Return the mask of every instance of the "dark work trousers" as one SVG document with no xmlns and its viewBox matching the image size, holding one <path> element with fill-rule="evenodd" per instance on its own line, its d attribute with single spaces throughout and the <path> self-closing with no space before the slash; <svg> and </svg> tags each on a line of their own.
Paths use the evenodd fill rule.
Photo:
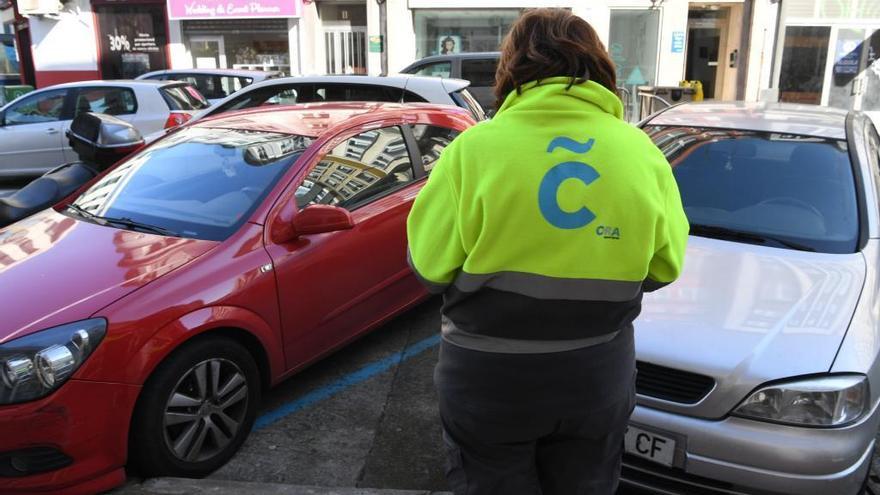
<svg viewBox="0 0 880 495">
<path fill-rule="evenodd" d="M 439 396 L 447 457 L 446 476 L 455 495 L 611 495 L 617 490 L 625 429 L 635 403 L 634 381 L 635 371 L 632 331 L 630 326 L 611 342 L 584 349 L 552 354 L 497 354 L 469 350 L 444 342 L 435 375 Z"/>
</svg>

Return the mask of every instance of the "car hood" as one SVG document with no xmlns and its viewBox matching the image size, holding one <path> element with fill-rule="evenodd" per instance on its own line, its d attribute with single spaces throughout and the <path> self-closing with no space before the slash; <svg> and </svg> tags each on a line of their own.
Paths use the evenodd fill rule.
<svg viewBox="0 0 880 495">
<path fill-rule="evenodd" d="M 168 237 L 123 230 L 98 225 L 65 216 L 50 209 L 0 230 L 0 343 L 50 327 L 89 317 L 107 305 L 200 256 L 215 246 L 216 242 Z"/>
<path fill-rule="evenodd" d="M 722 417 L 758 386 L 772 380 L 828 371 L 842 342 L 862 290 L 866 271 L 862 254 L 821 254 L 760 246 L 691 236 L 682 276 L 674 284 L 645 296 L 642 314 L 635 323 L 637 360 L 713 377 L 716 383 L 715 389 L 701 402 L 691 407 L 639 396 L 640 403 L 671 410 L 686 410 L 695 416 Z"/>
</svg>

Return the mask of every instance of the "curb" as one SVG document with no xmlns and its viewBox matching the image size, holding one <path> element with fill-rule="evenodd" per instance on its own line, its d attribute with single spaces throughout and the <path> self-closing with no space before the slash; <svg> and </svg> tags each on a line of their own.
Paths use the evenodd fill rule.
<svg viewBox="0 0 880 495">
<path fill-rule="evenodd" d="M 292 485 L 287 484 L 232 481 L 209 479 L 161 478 L 152 478 L 139 483 L 130 483 L 112 493 L 122 495 L 303 495 L 452 495 L 447 492 L 436 492 L 420 490 L 401 490 L 343 487 L 323 487 Z"/>
</svg>

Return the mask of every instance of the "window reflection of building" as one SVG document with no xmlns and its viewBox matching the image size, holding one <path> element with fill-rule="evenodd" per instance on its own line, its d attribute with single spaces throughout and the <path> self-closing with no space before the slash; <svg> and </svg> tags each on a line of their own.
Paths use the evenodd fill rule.
<svg viewBox="0 0 880 495">
<path fill-rule="evenodd" d="M 413 177 L 408 151 L 400 129 L 396 127 L 392 127 L 362 133 L 343 142 L 326 155 L 308 174 L 297 192 L 298 203 L 301 207 L 310 204 L 327 204 L 349 207 L 369 197 L 404 183 L 411 182 Z"/>
<path fill-rule="evenodd" d="M 6 228 L 0 234 L 0 273 L 24 260 L 48 249 L 69 233 L 77 221 L 67 217 L 60 218 L 53 214 L 38 214 Z"/>
<path fill-rule="evenodd" d="M 412 128 L 413 135 L 417 143 L 421 156 L 422 165 L 426 173 L 433 169 L 443 150 L 458 136 L 459 132 L 454 130 L 442 127 L 425 125 L 414 125 Z"/>
</svg>

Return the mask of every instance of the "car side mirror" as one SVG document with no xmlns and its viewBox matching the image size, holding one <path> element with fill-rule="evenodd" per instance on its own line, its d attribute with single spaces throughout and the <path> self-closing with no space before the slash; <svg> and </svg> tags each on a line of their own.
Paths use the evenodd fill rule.
<svg viewBox="0 0 880 495">
<path fill-rule="evenodd" d="M 339 231 L 352 229 L 355 226 L 350 212 L 342 208 L 329 205 L 312 205 L 303 209 L 294 217 L 293 224 L 294 231 L 299 235 L 308 235 Z"/>
<path fill-rule="evenodd" d="M 301 236 L 332 232 L 353 229 L 354 222 L 349 211 L 339 207 L 328 205 L 312 205 L 297 211 L 296 203 L 292 203 L 285 206 L 280 212 L 270 231 L 272 241 L 279 244 L 291 241 Z"/>
</svg>

